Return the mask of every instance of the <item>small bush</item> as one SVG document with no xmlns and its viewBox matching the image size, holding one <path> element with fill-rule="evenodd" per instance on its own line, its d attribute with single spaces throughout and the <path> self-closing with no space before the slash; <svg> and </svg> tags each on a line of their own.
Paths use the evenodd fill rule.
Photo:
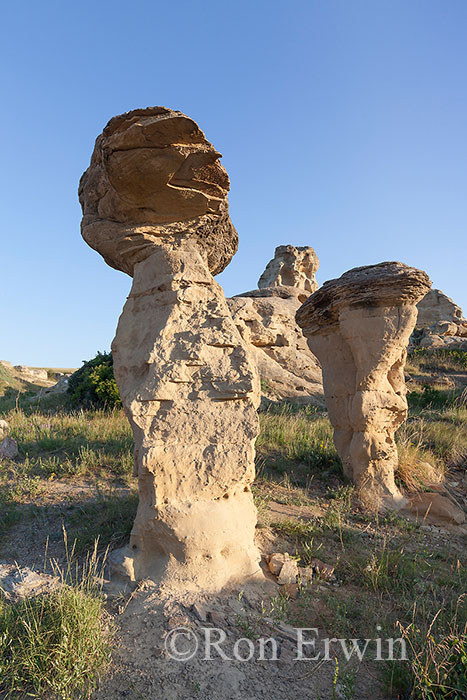
<svg viewBox="0 0 467 700">
<path fill-rule="evenodd" d="M 84 408 L 112 408 L 121 406 L 121 401 L 117 385 L 114 378 L 113 369 L 113 359 L 111 353 L 98 353 L 94 358 L 84 362 L 83 366 L 70 377 L 67 390 L 73 405 Z"/>
</svg>

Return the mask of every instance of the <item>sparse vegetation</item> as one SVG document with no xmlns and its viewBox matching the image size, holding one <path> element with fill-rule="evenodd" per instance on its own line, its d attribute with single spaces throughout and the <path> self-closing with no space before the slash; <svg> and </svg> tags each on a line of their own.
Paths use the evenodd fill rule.
<svg viewBox="0 0 467 700">
<path fill-rule="evenodd" d="M 259 458 L 267 459 L 267 467 L 280 472 L 287 469 L 291 461 L 303 462 L 308 468 L 315 469 L 331 468 L 340 471 L 340 462 L 334 445 L 332 427 L 326 414 L 310 406 L 300 407 L 284 404 L 279 406 L 271 404 L 266 410 L 260 413 L 261 432 L 257 440 L 257 450 Z"/>
<path fill-rule="evenodd" d="M 68 519 L 69 535 L 71 539 L 75 541 L 75 550 L 78 555 L 92 550 L 97 532 L 99 536 L 99 547 L 112 549 L 125 544 L 128 540 L 136 513 L 138 501 L 137 493 L 133 491 L 124 496 L 113 493 L 103 493 L 99 492 L 96 500 L 90 503 L 78 504 Z"/>
<path fill-rule="evenodd" d="M 459 597 L 467 585 L 465 564 L 460 551 L 449 537 L 434 539 L 430 531 L 393 513 L 379 518 L 361 510 L 350 485 L 345 483 L 332 438 L 332 427 L 325 412 L 313 407 L 271 404 L 260 413 L 261 433 L 257 441 L 258 475 L 253 491 L 264 533 L 276 539 L 280 551 L 287 551 L 306 567 L 314 556 L 334 566 L 337 582 L 332 585 L 323 579 L 302 589 L 297 600 L 281 595 L 265 604 L 263 617 L 303 627 L 318 625 L 340 638 L 374 638 L 376 625 L 381 626 L 381 636 L 403 636 L 411 649 L 411 661 L 380 665 L 391 697 L 431 700 L 460 700 L 465 690 L 462 684 L 465 672 L 465 605 Z M 95 537 L 99 535 L 99 548 L 116 547 L 127 540 L 138 502 L 131 476 L 133 461 L 133 437 L 121 408 L 77 409 L 68 405 L 66 397 L 38 406 L 10 399 L 0 404 L 0 412 L 10 425 L 10 435 L 19 442 L 20 458 L 0 463 L 0 525 L 2 538 L 19 523 L 35 518 L 39 509 L 47 513 L 55 485 L 64 484 L 58 491 L 59 522 L 64 522 L 76 544 L 75 552 L 81 559 L 92 551 Z M 65 662 L 62 677 L 48 673 L 48 662 L 71 651 L 55 631 L 74 611 L 73 644 L 84 634 L 96 636 L 95 665 L 86 672 L 91 680 L 108 657 L 108 642 L 102 634 L 102 601 L 98 595 L 70 587 L 67 598 L 42 598 L 15 607 L 3 600 L 0 611 L 1 629 L 23 649 L 13 660 L 8 651 L 3 691 L 19 688 L 37 697 L 47 692 L 59 695 L 73 687 L 85 698 L 94 680 L 87 686 Z M 409 418 L 396 435 L 400 462 L 397 478 L 403 490 L 424 490 L 443 481 L 450 472 L 464 464 L 467 457 L 467 408 L 464 394 L 440 390 L 428 384 L 410 399 Z M 253 640 L 261 630 L 262 620 L 251 611 L 237 617 L 238 629 Z M 352 668 L 340 667 L 334 692 L 351 693 L 354 681 Z M 91 495 L 77 500 L 67 494 L 67 485 L 85 481 L 94 485 Z M 37 650 L 25 635 L 19 619 L 38 621 Z M 280 519 L 270 515 L 271 501 L 286 508 Z M 45 654 L 46 640 L 58 642 Z M 429 623 L 436 615 L 436 620 L 428 634 Z M 448 355 L 449 363 L 460 359 Z"/>
<path fill-rule="evenodd" d="M 417 700 L 463 700 L 467 695 L 467 624 L 465 620 L 465 609 L 464 596 L 459 596 L 452 616 L 444 614 L 441 608 L 427 619 L 422 615 L 416 615 L 418 605 L 414 605 L 413 621 L 406 625 L 398 623 L 402 638 L 406 641 L 409 652 L 409 662 L 394 661 L 388 663 L 384 671 L 386 683 L 391 693 L 413 698 Z"/>
<path fill-rule="evenodd" d="M 435 349 L 415 348 L 408 353 L 406 371 L 413 373 L 424 371 L 448 372 L 453 371 L 465 371 L 467 368 L 467 350 L 455 348 L 450 349 L 446 348 Z"/>
<path fill-rule="evenodd" d="M 102 567 L 94 548 L 77 578 L 73 563 L 73 551 L 69 553 L 66 569 L 56 571 L 61 582 L 58 588 L 50 593 L 12 603 L 0 598 L 0 689 L 7 698 L 19 695 L 36 698 L 49 697 L 68 699 L 79 693 L 79 697 L 88 697 L 110 658 L 109 630 L 104 621 L 103 601 L 97 581 Z"/>
<path fill-rule="evenodd" d="M 79 411 L 63 409 L 51 412 L 32 408 L 9 411 L 5 416 L 11 427 L 11 436 L 17 441 L 22 459 L 20 463 L 9 465 L 18 473 L 34 473 L 44 476 L 56 478 L 72 475 L 110 473 L 122 477 L 131 473 L 133 461 L 133 439 L 129 425 L 122 411 L 118 410 L 110 411 L 99 410 Z"/>
</svg>

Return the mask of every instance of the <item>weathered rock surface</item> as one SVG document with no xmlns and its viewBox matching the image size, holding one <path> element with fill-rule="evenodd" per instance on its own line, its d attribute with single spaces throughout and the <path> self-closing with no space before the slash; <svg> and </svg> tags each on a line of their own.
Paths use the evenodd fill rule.
<svg viewBox="0 0 467 700">
<path fill-rule="evenodd" d="M 434 349 L 448 347 L 457 347 L 464 348 L 467 335 L 467 321 L 463 316 L 462 309 L 458 306 L 448 297 L 439 290 L 432 288 L 418 304 L 418 316 L 415 330 L 411 338 L 411 344 L 418 347 Z"/>
<path fill-rule="evenodd" d="M 313 272 L 318 268 L 318 259 L 312 247 L 299 248 L 289 245 L 277 247 L 275 258 L 269 263 L 258 284 L 263 286 L 259 289 L 246 292 L 227 300 L 234 321 L 243 339 L 250 348 L 262 381 L 262 392 L 268 399 L 287 400 L 323 405 L 323 395 L 320 364 L 310 350 L 301 330 L 294 319 L 296 311 L 309 295 L 309 289 L 317 287 Z M 279 262 L 285 267 L 284 259 L 287 263 L 287 274 L 281 275 Z M 277 283 L 284 280 L 294 282 L 296 286 L 284 286 Z M 270 287 L 264 287 L 266 281 L 272 282 Z"/>
<path fill-rule="evenodd" d="M 438 524 L 443 523 L 454 526 L 462 525 L 466 519 L 464 511 L 446 494 L 429 492 L 424 492 L 417 494 L 411 498 L 407 508 L 408 512 L 416 516 L 421 520 L 428 524 Z"/>
<path fill-rule="evenodd" d="M 83 208 L 82 235 L 111 265 L 133 276 L 133 286 L 122 313 L 112 347 L 115 377 L 135 439 L 135 470 L 139 479 L 139 505 L 128 548 L 114 555 L 114 569 L 134 580 L 148 577 L 168 585 L 218 590 L 228 582 L 259 576 L 259 554 L 253 542 L 256 517 L 250 486 L 254 476 L 254 441 L 258 432 L 259 379 L 256 367 L 231 318 L 223 292 L 212 276 L 228 264 L 237 247 L 237 235 L 228 215 L 227 195 L 230 183 L 216 151 L 193 121 L 179 112 L 159 107 L 133 111 L 112 119 L 97 140 L 90 164 L 80 183 L 80 200 Z"/>
<path fill-rule="evenodd" d="M 431 282 L 425 273 L 397 262 L 387 262 L 376 265 L 352 269 L 337 279 L 329 281 L 309 298 L 297 312 L 296 318 L 308 340 L 311 351 L 316 354 L 322 365 L 324 390 L 330 419 L 334 427 L 334 439 L 346 476 L 355 483 L 362 499 L 374 508 L 403 506 L 403 499 L 394 482 L 394 472 L 398 462 L 394 433 L 407 416 L 406 390 L 403 371 L 409 337 L 415 325 L 417 312 L 415 305 L 427 292 Z"/>
<path fill-rule="evenodd" d="M 7 435 L 9 431 L 10 427 L 8 422 L 2 419 L 0 421 L 0 440 L 3 440 Z"/>
<path fill-rule="evenodd" d="M 37 379 L 45 381 L 48 380 L 48 374 L 46 369 L 34 368 L 22 365 L 17 365 L 13 367 L 17 372 L 21 374 L 26 375 L 27 378 L 32 379 Z"/>
<path fill-rule="evenodd" d="M 416 328 L 428 328 L 439 322 L 444 322 L 449 321 L 457 326 L 462 322 L 467 323 L 463 316 L 462 309 L 458 306 L 446 295 L 438 289 L 431 289 L 421 300 L 417 305 L 418 313 Z"/>
<path fill-rule="evenodd" d="M 18 600 L 48 593 L 60 586 L 60 580 L 56 577 L 50 575 L 43 572 L 38 572 L 28 567 L 21 567 L 6 563 L 0 563 L 0 589 L 9 601 L 13 602 L 17 602 Z"/>
<path fill-rule="evenodd" d="M 283 245 L 276 248 L 274 257 L 267 265 L 258 282 L 258 288 L 260 289 L 278 286 L 293 287 L 304 290 L 311 294 L 319 288 L 315 278 L 315 274 L 319 267 L 319 261 L 314 249 L 308 246 L 302 247 L 296 247 L 292 245 Z"/>
<path fill-rule="evenodd" d="M 13 438 L 7 437 L 0 442 L 0 459 L 8 459 L 12 460 L 16 458 L 19 454 L 17 442 Z"/>
</svg>

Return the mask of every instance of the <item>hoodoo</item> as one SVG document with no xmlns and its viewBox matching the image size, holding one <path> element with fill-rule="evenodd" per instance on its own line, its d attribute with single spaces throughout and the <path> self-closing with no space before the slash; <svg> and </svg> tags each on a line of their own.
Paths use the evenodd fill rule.
<svg viewBox="0 0 467 700">
<path fill-rule="evenodd" d="M 404 368 L 409 338 L 415 326 L 417 315 L 416 303 L 427 293 L 431 283 L 427 275 L 421 271 L 398 262 L 384 262 L 377 265 L 355 268 L 338 278 L 327 282 L 307 299 L 297 312 L 296 319 L 308 341 L 310 348 L 322 364 L 324 390 L 329 416 L 334 428 L 334 439 L 346 476 L 355 483 L 361 498 L 370 506 L 376 508 L 396 508 L 403 505 L 404 500 L 394 481 L 394 473 L 399 461 L 393 434 L 407 417 L 407 407 Z"/>
<path fill-rule="evenodd" d="M 90 165 L 80 181 L 79 195 L 83 211 L 82 234 L 87 243 L 101 254 L 108 264 L 133 276 L 133 285 L 122 313 L 112 346 L 115 376 L 135 440 L 135 471 L 139 480 L 139 506 L 128 546 L 113 557 L 113 569 L 132 580 L 148 577 L 169 584 L 215 591 L 230 582 L 246 580 L 259 574 L 259 555 L 254 543 L 256 516 L 250 486 L 254 476 L 254 442 L 258 432 L 259 376 L 231 316 L 222 290 L 212 277 L 226 268 L 237 248 L 237 234 L 229 216 L 227 196 L 230 181 L 217 152 L 194 121 L 178 111 L 155 107 L 135 110 L 111 119 L 96 142 Z"/>
</svg>

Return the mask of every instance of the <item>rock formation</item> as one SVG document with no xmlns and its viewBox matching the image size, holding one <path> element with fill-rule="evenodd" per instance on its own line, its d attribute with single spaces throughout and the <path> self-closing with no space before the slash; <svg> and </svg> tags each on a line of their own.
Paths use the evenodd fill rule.
<svg viewBox="0 0 467 700">
<path fill-rule="evenodd" d="M 269 262 L 258 283 L 260 289 L 249 291 L 227 300 L 234 321 L 243 339 L 250 347 L 262 381 L 262 392 L 268 398 L 275 400 L 287 399 L 296 402 L 313 403 L 323 406 L 321 370 L 318 362 L 309 349 L 305 338 L 295 320 L 295 313 L 302 303 L 317 286 L 314 274 L 320 264 L 312 247 L 295 248 L 292 244 L 277 247 L 274 259 Z"/>
<path fill-rule="evenodd" d="M 308 246 L 304 247 L 295 247 L 291 245 L 282 245 L 275 248 L 275 256 L 267 265 L 258 282 L 258 289 L 266 288 L 278 286 L 292 287 L 305 290 L 310 294 L 318 289 L 318 285 L 315 278 L 315 274 L 319 267 L 319 261 L 314 249 Z"/>
<path fill-rule="evenodd" d="M 416 330 L 411 339 L 412 344 L 424 348 L 441 348 L 454 345 L 458 346 L 465 344 L 467 336 L 467 321 L 463 316 L 462 309 L 438 289 L 431 289 L 418 304 L 418 316 L 416 324 Z"/>
<path fill-rule="evenodd" d="M 297 321 L 307 338 L 311 351 L 316 354 L 322 365 L 324 390 L 330 419 L 334 428 L 334 439 L 346 476 L 355 483 L 361 498 L 370 506 L 377 508 L 401 507 L 404 501 L 394 482 L 394 473 L 398 463 L 394 434 L 408 414 L 403 370 L 406 358 L 406 348 L 417 317 L 416 303 L 425 295 L 430 285 L 430 280 L 424 272 L 397 262 L 385 262 L 378 265 L 356 268 L 345 273 L 338 279 L 328 281 L 303 304 L 296 314 Z"/>
<path fill-rule="evenodd" d="M 446 295 L 438 289 L 431 289 L 421 300 L 417 305 L 418 313 L 416 328 L 427 328 L 439 322 L 444 322 L 448 321 L 458 325 L 463 322 L 467 322 L 463 317 L 462 309 L 458 306 Z"/>
<path fill-rule="evenodd" d="M 139 505 L 128 547 L 113 556 L 113 569 L 133 580 L 147 577 L 170 584 L 216 591 L 228 583 L 257 576 L 259 556 L 253 541 L 256 517 L 250 486 L 254 476 L 254 441 L 258 432 L 257 406 L 260 398 L 258 373 L 231 317 L 221 288 L 211 276 L 224 269 L 237 249 L 237 235 L 228 214 L 229 179 L 219 160 L 220 156 L 193 120 L 181 113 L 160 107 L 132 111 L 111 119 L 96 142 L 90 166 L 81 179 L 79 194 L 83 210 L 82 235 L 104 258 L 108 264 L 133 276 L 133 286 L 122 313 L 112 347 L 115 377 L 135 439 L 135 470 L 139 480 Z"/>
</svg>

